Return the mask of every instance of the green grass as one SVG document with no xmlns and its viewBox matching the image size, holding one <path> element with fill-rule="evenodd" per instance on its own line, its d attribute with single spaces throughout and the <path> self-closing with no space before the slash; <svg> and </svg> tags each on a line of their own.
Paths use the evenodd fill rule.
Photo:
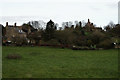
<svg viewBox="0 0 120 80">
<path fill-rule="evenodd" d="M 3 47 L 3 78 L 117 78 L 118 76 L 118 55 L 117 50 L 82 50 L 76 51 L 68 49 L 51 48 L 47 47 Z M 15 54 L 13 53 L 19 54 L 23 57 L 22 58 L 17 60 L 9 60 L 5 58 L 8 54 Z"/>
</svg>

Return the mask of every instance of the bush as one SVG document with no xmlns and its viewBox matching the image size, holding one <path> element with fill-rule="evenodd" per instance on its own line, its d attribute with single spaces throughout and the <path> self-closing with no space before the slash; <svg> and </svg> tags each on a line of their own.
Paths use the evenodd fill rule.
<svg viewBox="0 0 120 80">
<path fill-rule="evenodd" d="M 20 59 L 21 57 L 21 55 L 17 54 L 9 54 L 5 57 L 8 59 Z"/>
<path fill-rule="evenodd" d="M 87 40 L 85 36 L 80 36 L 75 39 L 74 44 L 78 46 L 86 46 L 87 44 Z"/>
<path fill-rule="evenodd" d="M 98 47 L 106 49 L 110 49 L 113 48 L 113 44 L 112 44 L 111 40 L 107 39 L 108 40 L 105 40 L 99 43 Z"/>
<path fill-rule="evenodd" d="M 46 42 L 49 44 L 52 45 L 59 45 L 60 44 L 56 39 L 52 39 Z"/>
<path fill-rule="evenodd" d="M 64 31 L 60 31 L 56 32 L 56 36 L 55 36 L 57 40 L 57 42 L 58 40 L 60 44 L 67 45 L 72 45 L 75 38 L 75 36 L 71 30 L 62 30 Z"/>
<path fill-rule="evenodd" d="M 45 42 L 46 41 L 41 40 L 40 44 L 43 45 L 60 45 L 60 44 L 57 40 L 53 39 L 50 40 Z"/>
<path fill-rule="evenodd" d="M 96 45 L 100 43 L 102 41 L 106 39 L 105 35 L 106 36 L 104 33 L 103 33 L 99 31 L 95 31 L 92 33 L 88 36 L 87 36 L 89 40 L 88 43 L 89 45 L 88 46 L 92 45 Z"/>
<path fill-rule="evenodd" d="M 47 43 L 43 40 L 41 40 L 40 43 L 40 45 L 43 45 Z"/>
<path fill-rule="evenodd" d="M 87 40 L 87 46 L 90 47 L 92 46 L 90 45 L 94 45 L 93 44 L 92 40 Z"/>
<path fill-rule="evenodd" d="M 15 46 L 21 46 L 29 44 L 27 43 L 27 39 L 24 37 L 16 36 L 18 37 L 14 37 L 13 39 L 13 43 L 17 45 Z"/>
</svg>

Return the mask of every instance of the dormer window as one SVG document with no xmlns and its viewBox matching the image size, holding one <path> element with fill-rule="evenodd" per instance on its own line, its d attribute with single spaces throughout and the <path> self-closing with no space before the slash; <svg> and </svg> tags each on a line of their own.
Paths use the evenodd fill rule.
<svg viewBox="0 0 120 80">
<path fill-rule="evenodd" d="M 19 29 L 19 33 L 22 33 L 24 31 L 20 30 Z"/>
</svg>

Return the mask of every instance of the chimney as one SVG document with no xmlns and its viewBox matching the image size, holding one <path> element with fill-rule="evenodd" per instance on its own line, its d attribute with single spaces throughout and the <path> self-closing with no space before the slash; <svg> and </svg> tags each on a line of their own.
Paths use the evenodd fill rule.
<svg viewBox="0 0 120 80">
<path fill-rule="evenodd" d="M 79 24 L 81 28 L 82 26 L 82 22 L 80 20 Z"/>
<path fill-rule="evenodd" d="M 16 27 L 16 25 L 18 24 L 14 23 L 14 27 Z"/>
<path fill-rule="evenodd" d="M 88 18 L 88 23 L 90 23 L 90 20 Z"/>
<path fill-rule="evenodd" d="M 6 26 L 8 27 L 8 22 L 6 22 Z"/>
<path fill-rule="evenodd" d="M 91 23 L 91 26 L 93 26 L 93 23 Z"/>
</svg>

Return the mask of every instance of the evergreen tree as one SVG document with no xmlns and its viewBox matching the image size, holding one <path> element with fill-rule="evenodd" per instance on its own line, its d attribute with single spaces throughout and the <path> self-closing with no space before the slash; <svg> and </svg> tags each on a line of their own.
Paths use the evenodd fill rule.
<svg viewBox="0 0 120 80">
<path fill-rule="evenodd" d="M 56 29 L 56 27 L 53 21 L 51 19 L 47 24 L 46 26 L 44 38 L 46 40 L 50 40 L 54 38 L 54 36 L 55 38 L 54 33 Z"/>
</svg>

